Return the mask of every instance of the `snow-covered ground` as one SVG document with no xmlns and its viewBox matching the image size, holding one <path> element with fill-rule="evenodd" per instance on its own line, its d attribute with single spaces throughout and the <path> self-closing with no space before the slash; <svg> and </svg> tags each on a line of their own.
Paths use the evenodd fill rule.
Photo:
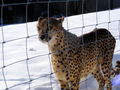
<svg viewBox="0 0 120 90">
<path fill-rule="evenodd" d="M 29 23 L 25 23 L 21 24 L 11 25 L 0 27 L 0 90 L 2 90 L 6 89 L 6 86 L 10 90 L 29 90 L 29 85 L 30 85 L 31 89 L 32 90 L 59 90 L 59 86 L 57 81 L 54 77 L 54 73 L 50 75 L 51 71 L 50 57 L 47 45 L 46 45 L 38 41 L 37 35 L 36 22 L 31 22 Z M 115 9 L 115 10 L 92 13 L 81 15 L 77 15 L 69 17 L 66 17 L 64 21 L 63 26 L 71 32 L 79 36 L 83 33 L 86 33 L 91 31 L 96 27 L 100 27 L 108 29 L 113 35 L 116 39 L 117 43 L 116 44 L 115 53 L 114 51 L 113 65 L 115 65 L 116 60 L 120 60 L 120 9 Z M 86 82 L 84 78 L 80 84 L 81 84 L 81 89 L 79 90 L 97 90 L 98 86 L 96 80 L 92 77 L 88 76 Z M 114 90 L 120 90 L 120 76 L 118 76 L 113 79 L 113 86 Z M 26 82 L 29 82 L 30 77 L 33 81 L 30 84 Z M 6 43 L 2 44 L 3 40 L 3 36 Z M 3 62 L 6 67 L 2 70 L 3 64 Z M 83 29 L 81 28 L 84 24 L 85 27 Z M 109 22 L 110 20 L 110 24 L 106 23 L 104 22 Z M 29 34 L 30 37 L 26 38 Z M 98 26 L 95 26 L 97 22 Z M 26 58 L 30 59 L 26 61 Z M 4 72 L 4 77 L 3 76 L 3 70 Z M 5 76 L 5 80 L 4 80 L 4 78 Z M 6 79 L 6 85 L 5 82 Z"/>
</svg>

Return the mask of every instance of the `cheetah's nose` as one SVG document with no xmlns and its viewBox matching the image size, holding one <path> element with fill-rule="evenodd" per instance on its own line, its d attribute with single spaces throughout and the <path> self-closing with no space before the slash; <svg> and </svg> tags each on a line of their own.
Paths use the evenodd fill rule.
<svg viewBox="0 0 120 90">
<path fill-rule="evenodd" d="M 45 39 L 45 35 L 43 35 L 39 36 L 40 39 L 43 40 Z"/>
</svg>

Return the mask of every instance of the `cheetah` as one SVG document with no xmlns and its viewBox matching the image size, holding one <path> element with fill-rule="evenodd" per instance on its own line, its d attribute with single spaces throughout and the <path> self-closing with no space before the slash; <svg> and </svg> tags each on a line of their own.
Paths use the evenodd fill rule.
<svg viewBox="0 0 120 90">
<path fill-rule="evenodd" d="M 47 43 L 50 51 L 51 53 L 51 61 L 53 70 L 57 79 L 60 84 L 60 86 L 61 90 L 79 90 L 80 86 L 79 83 L 81 79 L 87 76 L 89 75 L 87 74 L 92 74 L 97 81 L 99 85 L 99 90 L 104 90 L 104 86 L 105 88 L 106 86 L 107 90 L 112 90 L 111 83 L 111 75 L 113 74 L 115 75 L 120 73 L 120 63 L 118 60 L 117 65 L 117 69 L 114 70 L 112 67 L 112 61 L 115 45 L 116 42 L 114 37 L 113 37 L 109 31 L 103 28 L 97 29 L 97 28 L 90 32 L 86 34 L 84 34 L 78 37 L 78 36 L 69 32 L 63 28 L 62 24 L 64 20 L 64 17 L 58 18 L 49 18 L 39 17 L 38 20 L 37 26 L 38 36 L 39 40 L 44 43 Z"/>
</svg>

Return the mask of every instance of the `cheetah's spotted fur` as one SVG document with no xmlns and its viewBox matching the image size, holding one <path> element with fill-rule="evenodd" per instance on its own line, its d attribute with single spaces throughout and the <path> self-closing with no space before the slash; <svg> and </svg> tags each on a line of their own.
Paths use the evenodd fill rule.
<svg viewBox="0 0 120 90">
<path fill-rule="evenodd" d="M 62 23 L 64 19 L 65 18 L 58 18 L 60 19 L 52 18 L 42 18 L 42 17 L 38 19 L 37 29 L 38 28 L 39 39 L 43 42 L 47 42 L 50 50 L 52 54 L 51 56 L 52 60 L 53 71 L 55 72 L 56 77 L 58 80 L 60 84 L 61 90 L 78 90 L 79 88 L 79 83 L 81 79 L 81 78 L 85 77 L 89 74 L 93 74 L 96 79 L 99 85 L 99 90 L 103 90 L 106 84 L 107 90 L 111 90 L 111 81 L 110 79 L 111 75 L 111 71 L 113 71 L 112 66 L 112 61 L 115 45 L 116 42 L 115 39 L 108 30 L 104 29 L 95 29 L 91 32 L 78 37 L 75 35 L 67 31 L 62 27 Z"/>
</svg>

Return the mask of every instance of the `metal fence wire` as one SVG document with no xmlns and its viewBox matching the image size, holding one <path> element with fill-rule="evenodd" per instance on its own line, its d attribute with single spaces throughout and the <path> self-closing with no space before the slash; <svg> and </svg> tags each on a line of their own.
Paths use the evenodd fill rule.
<svg viewBox="0 0 120 90">
<path fill-rule="evenodd" d="M 3 86 L 2 90 L 13 90 L 13 88 L 24 85 L 27 85 L 27 89 L 30 90 L 32 89 L 31 84 L 33 82 L 44 77 L 44 78 L 49 77 L 50 79 L 49 78 L 50 84 L 50 90 L 53 90 L 54 86 L 53 79 L 53 75 L 57 72 L 53 72 L 52 69 L 51 61 L 50 56 L 53 53 L 49 52 L 46 54 L 40 54 L 35 56 L 29 57 L 28 46 L 28 42 L 30 38 L 37 36 L 37 34 L 33 35 L 28 34 L 30 33 L 28 26 L 28 5 L 42 3 L 47 3 L 47 8 L 48 10 L 47 15 L 48 13 L 48 18 L 50 17 L 49 15 L 50 4 L 56 2 L 65 2 L 66 4 L 66 17 L 65 15 L 66 20 L 67 30 L 70 31 L 72 30 L 74 33 L 74 29 L 79 29 L 83 31 L 81 32 L 84 32 L 84 28 L 91 27 L 91 26 L 96 27 L 98 27 L 98 25 L 107 24 L 108 29 L 109 31 L 110 24 L 114 22 L 118 22 L 119 23 L 118 28 L 119 36 L 115 36 L 119 38 L 116 38 L 116 40 L 120 40 L 120 17 L 119 20 L 117 20 L 111 21 L 111 11 L 110 4 L 111 6 L 110 0 L 108 0 L 108 7 L 109 9 L 107 10 L 109 14 L 108 17 L 109 15 L 108 19 L 109 18 L 108 22 L 104 22 L 100 23 L 98 21 L 98 0 L 96 0 L 96 13 L 95 11 L 96 17 L 96 24 L 89 25 L 85 25 L 84 18 L 84 0 L 82 0 L 82 26 L 73 28 L 69 28 L 68 21 L 69 23 L 68 16 L 68 5 L 69 1 L 72 1 L 70 0 L 48 0 L 50 1 L 42 0 L 44 1 L 40 0 L 35 1 L 37 2 L 31 2 L 30 0 L 26 0 L 28 1 L 24 3 L 14 3 L 10 4 L 8 3 L 4 3 L 4 0 L 2 0 L 2 4 L 0 5 L 1 9 L 1 39 L 0 43 L 1 47 L 0 50 L 1 48 L 1 53 L 0 53 L 2 57 L 2 61 L 1 59 L 0 62 L 2 62 L 2 66 L 0 66 L 1 74 L 3 78 L 3 79 L 0 80 L 0 82 L 4 83 L 4 88 Z M 25 26 L 26 24 L 26 36 L 24 37 L 17 38 L 9 40 L 5 40 L 4 25 L 3 26 L 4 18 L 3 20 L 4 15 L 3 12 L 3 8 L 6 6 L 16 6 L 19 5 L 24 5 L 26 6 L 25 10 L 26 8 L 25 22 L 26 20 Z M 26 58 L 19 60 L 16 61 L 8 64 L 5 64 L 6 61 L 5 56 L 6 58 L 5 51 L 5 47 L 6 49 L 5 45 L 10 42 L 16 42 L 18 40 L 22 40 L 20 39 L 25 39 L 25 51 L 22 51 L 26 53 Z M 22 81 L 19 83 L 14 83 L 14 85 L 10 86 L 8 85 L 9 81 L 7 79 L 6 75 L 9 75 L 9 73 L 6 73 L 6 68 L 8 68 L 13 65 L 20 63 L 25 61 L 27 72 L 26 71 L 28 78 L 26 81 Z M 29 63 L 32 59 L 37 58 L 41 58 L 43 56 L 48 57 L 48 58 L 50 65 L 50 72 L 51 73 L 40 76 L 38 74 L 38 77 L 32 78 L 30 70 L 30 66 Z M 84 82 L 85 84 L 85 89 L 83 90 L 89 90 L 88 86 L 87 81 L 88 80 L 94 77 L 92 76 L 89 77 L 77 84 L 80 84 Z M 18 89 L 20 88 L 16 89 L 16 90 L 20 90 Z M 16 68 L 18 67 L 13 67 Z M 75 0 L 77 1 L 79 0 Z M 42 90 L 41 88 L 40 90 Z"/>
</svg>

